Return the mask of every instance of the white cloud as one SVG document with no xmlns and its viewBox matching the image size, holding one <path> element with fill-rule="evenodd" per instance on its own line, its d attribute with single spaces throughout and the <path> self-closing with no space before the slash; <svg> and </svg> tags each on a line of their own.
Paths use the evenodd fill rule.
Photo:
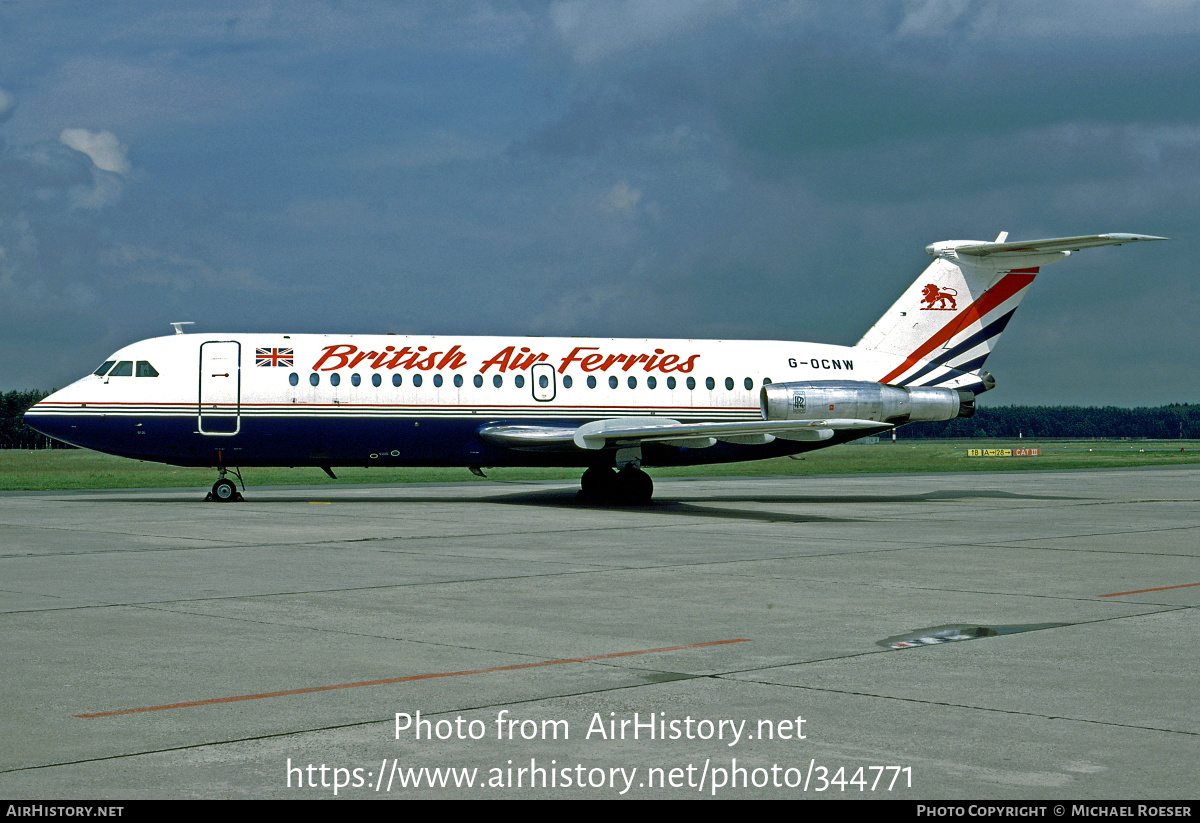
<svg viewBox="0 0 1200 823">
<path fill-rule="evenodd" d="M 631 213 L 641 200 L 642 192 L 631 186 L 625 181 L 621 181 L 602 195 L 599 206 L 603 212 L 610 213 Z"/>
<path fill-rule="evenodd" d="M 591 3 L 580 0 L 561 0 L 550 8 L 549 15 L 553 30 L 579 63 L 589 63 L 626 50 L 650 44 L 700 28 L 715 19 L 725 17 L 737 11 L 737 0 L 623 0 L 619 2 Z"/>
<path fill-rule="evenodd" d="M 959 21 L 972 11 L 970 0 L 910 0 L 904 3 L 904 18 L 895 32 L 899 35 L 943 35 L 952 31 Z"/>
<path fill-rule="evenodd" d="M 72 186 L 68 192 L 70 208 L 99 209 L 116 204 L 121 198 L 123 191 L 123 186 L 120 180 L 112 174 L 103 174 L 93 171 L 93 179 L 90 186 L 86 185 Z"/>
<path fill-rule="evenodd" d="M 69 128 L 63 130 L 59 138 L 61 143 L 87 155 L 96 167 L 104 171 L 125 174 L 130 171 L 131 166 L 125 155 L 126 147 L 120 144 L 115 135 L 107 131 L 93 132 L 79 128 Z"/>
<path fill-rule="evenodd" d="M 998 2 L 994 0 L 902 0 L 903 18 L 894 33 L 899 36 L 947 35 L 955 32 L 970 37 L 985 37 L 991 40 L 1016 40 L 1089 37 L 1119 39 L 1137 36 L 1195 34 L 1200 28 L 1200 0 L 1034 0 L 1019 4 Z"/>
</svg>

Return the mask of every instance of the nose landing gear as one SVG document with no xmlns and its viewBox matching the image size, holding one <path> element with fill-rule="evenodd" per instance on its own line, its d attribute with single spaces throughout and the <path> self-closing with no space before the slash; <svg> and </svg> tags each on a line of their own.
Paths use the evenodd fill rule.
<svg viewBox="0 0 1200 823">
<path fill-rule="evenodd" d="M 205 502 L 244 502 L 242 494 L 238 492 L 236 484 L 232 481 L 226 478 L 227 471 L 224 467 L 218 466 L 219 478 L 214 484 L 210 493 L 206 495 Z M 233 469 L 234 473 L 238 480 L 242 481 L 239 469 Z M 241 485 L 244 491 L 244 480 Z"/>
</svg>

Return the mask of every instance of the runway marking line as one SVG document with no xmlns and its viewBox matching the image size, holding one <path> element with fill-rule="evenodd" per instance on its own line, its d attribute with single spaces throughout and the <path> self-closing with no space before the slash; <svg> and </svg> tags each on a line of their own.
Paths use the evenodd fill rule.
<svg viewBox="0 0 1200 823">
<path fill-rule="evenodd" d="M 613 653 L 582 657 L 544 661 L 453 672 L 429 673 L 358 682 L 207 699 L 154 706 L 91 713 L 77 714 L 76 718 L 95 718 L 235 702 L 304 694 L 344 689 L 391 684 L 428 679 L 463 676 L 594 661 L 736 643 L 751 642 L 746 637 L 666 647 Z"/>
<path fill-rule="evenodd" d="M 1171 586 L 1153 588 L 1097 595 L 1100 597 L 1111 597 L 1134 594 L 1168 590 L 1191 587 L 1200 586 L 1200 583 L 1190 583 Z"/>
</svg>

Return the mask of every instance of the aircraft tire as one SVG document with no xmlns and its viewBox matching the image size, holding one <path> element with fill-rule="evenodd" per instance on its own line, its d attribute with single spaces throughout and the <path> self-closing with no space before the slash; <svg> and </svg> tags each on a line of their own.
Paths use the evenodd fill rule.
<svg viewBox="0 0 1200 823">
<path fill-rule="evenodd" d="M 619 499 L 623 502 L 636 505 L 650 504 L 653 493 L 653 482 L 650 476 L 642 470 L 630 467 L 622 470 L 616 476 Z"/>
<path fill-rule="evenodd" d="M 606 467 L 594 466 L 585 471 L 581 479 L 581 492 L 585 500 L 602 501 L 611 498 L 616 487 L 617 477 L 613 470 Z"/>
<path fill-rule="evenodd" d="M 235 501 L 238 496 L 237 490 L 235 484 L 231 481 L 227 479 L 222 479 L 213 484 L 212 491 L 212 500 L 219 502 L 228 502 Z"/>
</svg>

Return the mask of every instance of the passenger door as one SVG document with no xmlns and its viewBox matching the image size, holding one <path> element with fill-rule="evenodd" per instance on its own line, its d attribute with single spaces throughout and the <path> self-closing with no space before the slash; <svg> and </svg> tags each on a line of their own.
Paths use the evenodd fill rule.
<svg viewBox="0 0 1200 823">
<path fill-rule="evenodd" d="M 201 344 L 199 364 L 198 431 L 206 435 L 228 436 L 237 434 L 240 430 L 240 343 L 233 341 L 208 341 Z"/>
</svg>

